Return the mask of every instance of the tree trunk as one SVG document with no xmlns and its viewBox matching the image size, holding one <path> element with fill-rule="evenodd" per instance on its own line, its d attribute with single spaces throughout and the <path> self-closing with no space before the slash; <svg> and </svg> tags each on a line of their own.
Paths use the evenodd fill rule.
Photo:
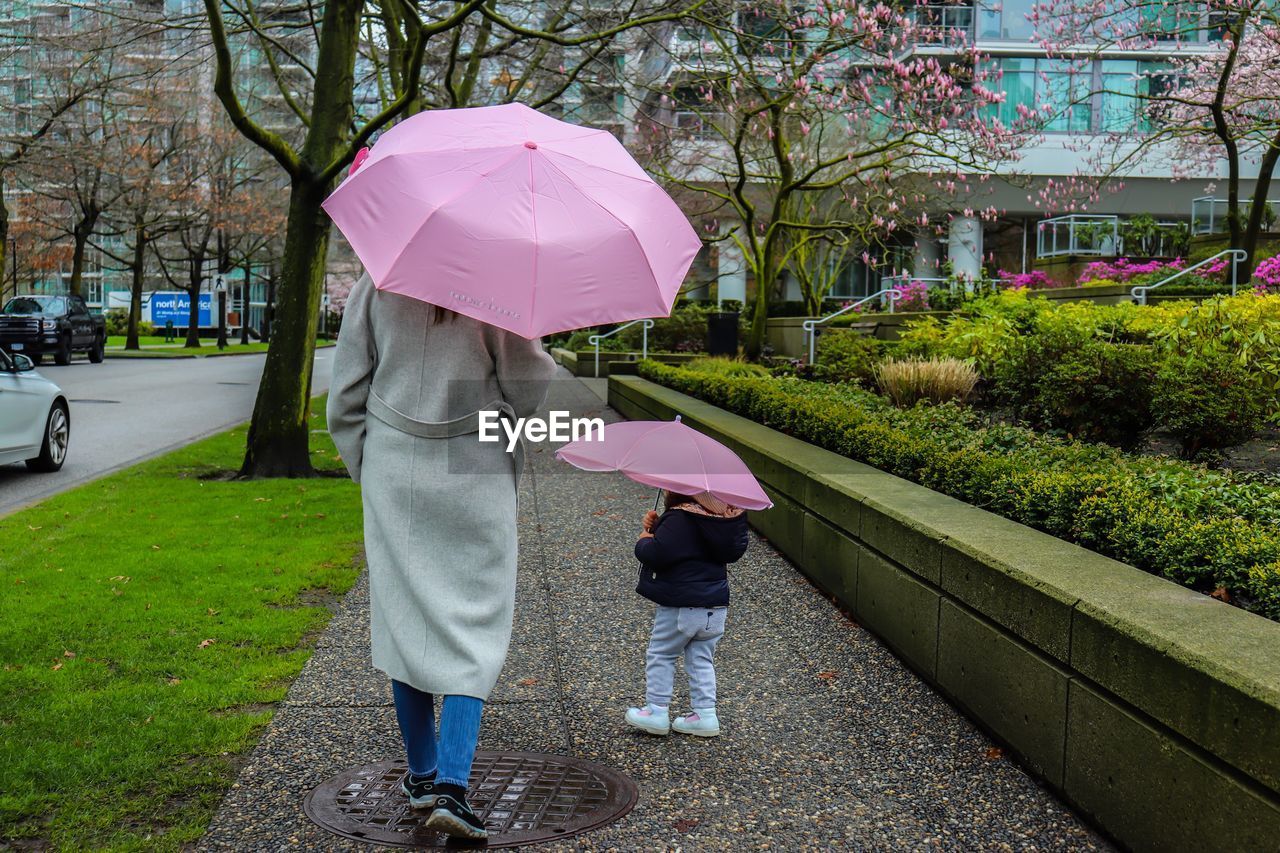
<svg viewBox="0 0 1280 853">
<path fill-rule="evenodd" d="M 130 309 L 125 350 L 140 350 L 138 329 L 142 305 L 142 297 L 145 274 L 145 254 L 147 239 L 144 227 L 138 227 L 135 232 L 134 247 L 131 271 L 132 275 Z"/>
<path fill-rule="evenodd" d="M 330 182 L 319 177 L 341 154 L 348 140 L 354 109 L 354 70 L 358 51 L 363 0 L 330 0 L 324 6 L 317 57 L 311 118 L 297 168 L 292 177 L 282 272 L 271 332 L 272 337 L 248 435 L 246 454 L 239 474 L 244 477 L 314 477 L 309 455 L 310 389 L 316 331 L 325 267 L 330 223 L 320 206 L 328 191 Z"/>
<path fill-rule="evenodd" d="M 320 207 L 327 188 L 300 179 L 292 185 L 282 270 L 270 330 L 271 340 L 248 437 L 246 455 L 239 475 L 246 477 L 302 477 L 315 476 L 309 457 L 309 426 L 311 378 L 317 322 L 329 234 L 329 220 Z"/>
<path fill-rule="evenodd" d="M 1241 241 L 1233 244 L 1246 252 L 1247 258 L 1236 267 L 1236 284 L 1241 287 L 1246 286 L 1251 281 L 1259 238 L 1262 231 L 1268 203 L 1267 199 L 1276 166 L 1280 159 L 1280 151 L 1271 146 L 1264 154 L 1260 163 L 1258 177 L 1256 181 L 1250 213 Z"/>
<path fill-rule="evenodd" d="M 746 355 L 754 361 L 760 357 L 765 343 L 770 296 L 776 283 L 779 271 L 776 267 L 773 239 L 771 234 L 766 240 L 762 250 L 762 256 L 757 267 L 755 303 L 751 325 L 746 344 Z"/>
<path fill-rule="evenodd" d="M 82 282 L 84 263 L 88 241 L 96 225 L 98 214 L 84 215 L 76 224 L 73 229 L 74 246 L 72 260 L 72 269 L 69 287 L 71 295 L 83 296 L 83 289 Z M 103 298 L 105 303 L 106 295 L 104 291 Z"/>
<path fill-rule="evenodd" d="M 196 253 L 190 260 L 190 269 L 187 290 L 190 300 L 187 331 L 184 348 L 197 348 L 201 346 L 199 336 L 199 300 L 201 285 L 201 275 L 203 268 L 204 257 L 203 253 Z"/>
<path fill-rule="evenodd" d="M 7 253 L 9 246 L 9 218 L 7 206 L 4 197 L 5 188 L 4 173 L 0 170 L 0 305 L 3 305 L 6 289 L 3 283 L 7 280 L 8 270 L 8 260 Z M 13 275 L 13 295 L 17 296 L 18 286 L 16 268 Z"/>
</svg>

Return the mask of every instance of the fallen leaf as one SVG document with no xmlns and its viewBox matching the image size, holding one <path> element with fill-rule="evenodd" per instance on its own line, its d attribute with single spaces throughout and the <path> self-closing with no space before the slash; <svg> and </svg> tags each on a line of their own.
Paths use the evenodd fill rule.
<svg viewBox="0 0 1280 853">
<path fill-rule="evenodd" d="M 604 509 L 599 510 L 591 512 L 593 516 L 601 516 L 605 514 L 608 510 Z"/>
<path fill-rule="evenodd" d="M 159 545 L 153 545 L 151 546 L 152 550 L 157 551 L 161 549 Z"/>
<path fill-rule="evenodd" d="M 838 673 L 834 671 L 822 671 L 817 674 L 818 678 L 823 680 L 830 681 L 836 680 Z"/>
<path fill-rule="evenodd" d="M 15 585 L 19 585 L 25 583 L 24 579 L 18 578 L 14 581 Z"/>
<path fill-rule="evenodd" d="M 272 499 L 268 498 L 259 497 L 254 499 L 255 502 L 271 502 Z"/>
<path fill-rule="evenodd" d="M 699 822 L 697 819 L 682 818 L 676 820 L 674 823 L 674 828 L 681 833 L 688 832 L 698 826 Z"/>
<path fill-rule="evenodd" d="M 50 668 L 55 671 L 63 668 L 63 662 L 58 662 Z"/>
<path fill-rule="evenodd" d="M 152 722 L 153 718 L 154 717 L 149 715 L 144 721 L 144 724 L 148 724 Z"/>
<path fill-rule="evenodd" d="M 167 679 L 167 683 L 172 686 L 172 685 L 176 685 L 181 683 L 181 679 L 174 677 L 170 677 Z"/>
<path fill-rule="evenodd" d="M 207 615 L 212 617 L 219 614 L 221 611 L 213 608 L 207 608 Z"/>
<path fill-rule="evenodd" d="M 327 517 L 328 516 L 324 513 L 318 513 L 313 516 L 318 519 L 323 519 Z"/>
<path fill-rule="evenodd" d="M 110 578 L 111 581 L 122 581 L 127 583 L 131 580 L 130 576 L 117 575 Z"/>
<path fill-rule="evenodd" d="M 984 754 L 987 759 L 995 760 L 1003 758 L 1005 753 L 1003 748 L 996 746 L 988 747 Z"/>
<path fill-rule="evenodd" d="M 32 531 L 36 531 L 42 529 L 42 526 L 36 526 L 28 525 L 28 529 Z"/>
<path fill-rule="evenodd" d="M 1226 587 L 1219 587 L 1209 594 L 1212 597 L 1224 602 L 1230 602 L 1232 597 Z"/>
<path fill-rule="evenodd" d="M 72 659 L 76 657 L 76 653 L 68 650 L 64 650 L 63 657 L 65 658 Z"/>
<path fill-rule="evenodd" d="M 199 644 L 199 648 L 206 648 L 213 644 L 217 642 L 215 638 L 209 638 L 202 640 Z"/>
<path fill-rule="evenodd" d="M 150 610 L 152 606 L 150 602 L 147 602 L 144 608 L 144 610 Z"/>
<path fill-rule="evenodd" d="M 535 685 L 539 683 L 539 679 L 535 678 L 526 678 L 518 682 L 519 686 L 526 687 L 530 687 Z"/>
</svg>

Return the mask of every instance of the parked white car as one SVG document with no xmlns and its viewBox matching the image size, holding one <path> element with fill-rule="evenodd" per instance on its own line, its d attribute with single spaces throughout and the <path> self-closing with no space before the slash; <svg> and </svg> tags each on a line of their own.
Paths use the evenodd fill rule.
<svg viewBox="0 0 1280 853">
<path fill-rule="evenodd" d="M 59 387 L 35 371 L 31 360 L 23 355 L 10 355 L 0 349 L 0 465 L 24 461 L 32 471 L 55 472 L 61 468 L 66 458 L 70 435 L 70 418 L 68 402 Z"/>
</svg>

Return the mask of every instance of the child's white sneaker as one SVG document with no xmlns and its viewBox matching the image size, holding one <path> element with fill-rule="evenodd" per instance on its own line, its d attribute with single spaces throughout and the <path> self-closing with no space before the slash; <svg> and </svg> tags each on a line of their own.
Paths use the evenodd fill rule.
<svg viewBox="0 0 1280 853">
<path fill-rule="evenodd" d="M 659 708 L 650 704 L 642 708 L 631 707 L 626 713 L 625 718 L 628 724 L 649 734 L 663 736 L 668 735 L 671 727 L 668 709 L 664 708 Z"/>
<path fill-rule="evenodd" d="M 720 727 L 715 709 L 696 709 L 690 714 L 678 717 L 671 724 L 673 729 L 680 733 L 702 737 L 714 737 L 720 735 Z"/>
</svg>

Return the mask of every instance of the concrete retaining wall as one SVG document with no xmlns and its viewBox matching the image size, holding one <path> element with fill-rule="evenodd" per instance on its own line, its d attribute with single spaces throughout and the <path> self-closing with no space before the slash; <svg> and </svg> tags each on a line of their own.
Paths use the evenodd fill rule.
<svg viewBox="0 0 1280 853">
<path fill-rule="evenodd" d="M 589 350 L 576 352 L 561 348 L 552 348 L 550 352 L 554 360 L 578 377 L 594 377 L 596 368 L 595 351 Z M 601 351 L 599 358 L 599 377 L 606 377 L 610 375 L 611 364 L 633 364 L 641 360 L 641 352 L 607 352 Z M 649 358 L 667 364 L 681 364 L 700 357 L 706 357 L 705 354 L 691 353 L 650 353 Z"/>
<path fill-rule="evenodd" d="M 615 375 L 609 382 L 609 404 L 631 419 L 670 419 L 676 415 L 737 451 L 765 485 L 776 507 L 752 515 L 752 524 L 821 588 L 836 597 L 920 675 L 1011 749 L 1021 763 L 1124 845 L 1137 850 L 1280 850 L 1280 625 L 954 499 L 816 447 L 638 377 Z"/>
</svg>

